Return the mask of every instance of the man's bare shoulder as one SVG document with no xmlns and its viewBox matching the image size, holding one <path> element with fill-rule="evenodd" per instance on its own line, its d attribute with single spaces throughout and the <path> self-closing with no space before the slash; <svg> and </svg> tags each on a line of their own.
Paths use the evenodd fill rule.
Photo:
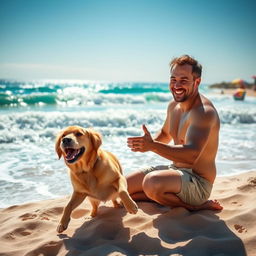
<svg viewBox="0 0 256 256">
<path fill-rule="evenodd" d="M 202 95 L 200 95 L 200 99 L 201 99 L 200 103 L 195 106 L 196 107 L 192 109 L 191 114 L 193 115 L 193 119 L 196 121 L 200 120 L 206 122 L 220 123 L 219 122 L 219 117 L 217 111 L 214 106 L 212 102 L 204 96 Z"/>
<path fill-rule="evenodd" d="M 168 112 L 172 111 L 178 106 L 178 102 L 176 102 L 174 100 L 170 101 L 170 102 L 168 106 Z"/>
</svg>

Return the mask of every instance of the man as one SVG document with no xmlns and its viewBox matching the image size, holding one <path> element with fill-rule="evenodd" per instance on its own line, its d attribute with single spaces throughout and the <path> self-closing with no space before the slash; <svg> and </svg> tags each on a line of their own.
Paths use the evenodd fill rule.
<svg viewBox="0 0 256 256">
<path fill-rule="evenodd" d="M 216 201 L 208 200 L 216 175 L 215 157 L 217 152 L 220 123 L 218 114 L 212 103 L 205 97 L 199 93 L 198 88 L 201 81 L 201 77 L 202 67 L 197 61 L 188 55 L 186 55 L 173 59 L 170 64 L 171 77 L 169 86 L 173 96 L 174 100 L 170 102 L 167 111 L 167 116 L 162 128 L 158 134 L 153 138 L 144 124 L 143 126 L 144 136 L 128 138 L 127 143 L 129 148 L 135 152 L 144 152 L 151 151 L 174 162 L 169 166 L 160 166 L 152 167 L 135 172 L 127 177 L 128 186 L 128 190 L 131 196 L 135 200 L 140 200 L 155 201 L 163 205 L 173 207 L 184 207 L 189 210 L 198 210 L 202 209 L 221 210 L 222 206 Z M 167 144 L 172 140 L 173 144 Z"/>
</svg>

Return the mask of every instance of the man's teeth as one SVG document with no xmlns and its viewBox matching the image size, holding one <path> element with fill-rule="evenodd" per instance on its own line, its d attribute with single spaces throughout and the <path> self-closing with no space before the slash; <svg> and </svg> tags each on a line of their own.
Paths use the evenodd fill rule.
<svg viewBox="0 0 256 256">
<path fill-rule="evenodd" d="M 175 90 L 175 93 L 178 94 L 182 94 L 183 92 L 183 90 Z"/>
</svg>

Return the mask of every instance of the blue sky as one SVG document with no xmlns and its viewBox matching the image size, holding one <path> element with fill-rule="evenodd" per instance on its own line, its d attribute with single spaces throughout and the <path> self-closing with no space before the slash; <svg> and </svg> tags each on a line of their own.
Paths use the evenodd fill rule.
<svg viewBox="0 0 256 256">
<path fill-rule="evenodd" d="M 168 63 L 173 57 L 185 54 L 189 54 L 195 57 L 203 66 L 203 83 L 210 83 L 228 81 L 237 78 L 242 78 L 252 83 L 251 75 L 256 75 L 256 1 L 252 0 L 182 0 L 96 0 L 0 0 L 0 78 L 29 79 L 76 79 L 122 81 L 150 81 L 169 82 L 169 70 Z"/>
</svg>

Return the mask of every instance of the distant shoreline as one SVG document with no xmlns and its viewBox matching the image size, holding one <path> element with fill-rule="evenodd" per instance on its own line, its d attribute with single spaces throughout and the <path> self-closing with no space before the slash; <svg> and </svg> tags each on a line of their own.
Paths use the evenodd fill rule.
<svg viewBox="0 0 256 256">
<path fill-rule="evenodd" d="M 234 93 L 237 89 L 232 89 L 216 88 L 209 88 L 214 91 L 218 94 L 225 95 L 233 95 Z M 249 96 L 256 97 L 256 91 L 255 91 L 252 89 L 246 89 L 246 96 Z"/>
</svg>

